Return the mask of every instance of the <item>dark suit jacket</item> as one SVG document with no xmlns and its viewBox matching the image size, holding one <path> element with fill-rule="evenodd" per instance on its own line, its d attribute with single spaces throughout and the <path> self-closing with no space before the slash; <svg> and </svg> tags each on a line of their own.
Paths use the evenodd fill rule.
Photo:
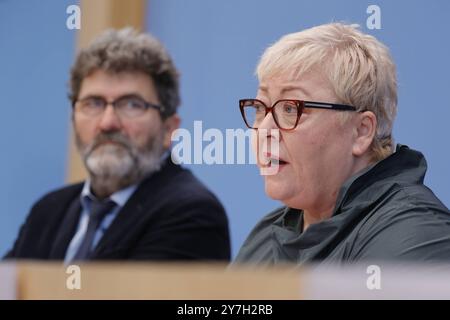
<svg viewBox="0 0 450 320">
<path fill-rule="evenodd" d="M 143 181 L 129 199 L 106 231 L 93 252 L 92 259 L 101 260 L 226 260 L 230 260 L 230 243 L 228 229 L 228 221 L 223 207 L 213 194 L 195 178 L 191 172 L 173 163 L 169 158 L 159 171 Z M 69 244 L 75 233 L 81 212 L 80 205 L 72 205 L 79 202 L 74 200 L 80 195 L 83 184 L 79 183 L 57 190 L 46 195 L 35 204 L 21 229 L 13 248 L 5 257 L 13 259 L 40 259 L 63 260 Z"/>
</svg>

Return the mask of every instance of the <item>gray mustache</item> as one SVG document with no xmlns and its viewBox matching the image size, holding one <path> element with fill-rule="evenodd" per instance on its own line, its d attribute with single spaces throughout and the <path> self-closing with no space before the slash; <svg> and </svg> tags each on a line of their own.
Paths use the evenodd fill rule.
<svg viewBox="0 0 450 320">
<path fill-rule="evenodd" d="M 127 138 L 120 133 L 114 132 L 112 133 L 101 133 L 96 136 L 94 140 L 90 146 L 88 150 L 88 154 L 89 154 L 99 146 L 104 143 L 107 142 L 113 142 L 118 144 L 122 146 L 126 149 L 132 152 L 132 148 L 131 144 Z"/>
</svg>

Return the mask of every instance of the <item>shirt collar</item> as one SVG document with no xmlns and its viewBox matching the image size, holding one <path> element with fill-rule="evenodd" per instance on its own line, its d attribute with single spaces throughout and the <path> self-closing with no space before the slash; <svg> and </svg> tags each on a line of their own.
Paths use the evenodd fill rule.
<svg viewBox="0 0 450 320">
<path fill-rule="evenodd" d="M 134 184 L 118 191 L 112 194 L 109 198 L 115 202 L 118 206 L 123 207 L 127 201 L 136 189 L 138 185 Z M 83 188 L 81 194 L 81 200 L 82 204 L 86 207 L 86 203 L 87 199 L 94 200 L 96 197 L 92 194 L 91 189 L 91 185 L 90 180 L 86 180 L 83 186 Z"/>
</svg>

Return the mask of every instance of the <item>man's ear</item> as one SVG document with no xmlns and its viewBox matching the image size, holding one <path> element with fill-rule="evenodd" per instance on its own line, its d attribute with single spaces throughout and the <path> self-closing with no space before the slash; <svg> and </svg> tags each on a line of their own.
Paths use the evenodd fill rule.
<svg viewBox="0 0 450 320">
<path fill-rule="evenodd" d="M 356 132 L 356 137 L 353 144 L 352 152 L 354 156 L 358 157 L 362 156 L 367 153 L 374 138 L 376 133 L 377 123 L 377 119 L 374 113 L 370 111 L 365 111 L 358 114 L 355 118 L 356 123 L 356 127 L 355 134 Z"/>
<path fill-rule="evenodd" d="M 164 134 L 163 145 L 164 149 L 168 149 L 171 145 L 171 138 L 172 134 L 175 130 L 179 128 L 179 127 L 181 120 L 177 113 L 173 115 L 164 120 L 163 124 L 164 128 Z"/>
</svg>

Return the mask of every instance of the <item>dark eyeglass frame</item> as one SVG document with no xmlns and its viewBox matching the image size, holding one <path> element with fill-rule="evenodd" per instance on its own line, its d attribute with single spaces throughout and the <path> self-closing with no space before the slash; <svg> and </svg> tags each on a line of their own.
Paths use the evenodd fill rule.
<svg viewBox="0 0 450 320">
<path fill-rule="evenodd" d="M 135 94 L 128 94 L 119 97 L 112 101 L 109 101 L 103 97 L 94 95 L 85 97 L 86 98 L 74 100 L 72 104 L 72 108 L 75 112 L 76 104 L 81 103 L 90 99 L 95 99 L 98 101 L 102 101 L 103 105 L 103 113 L 109 104 L 111 104 L 116 112 L 117 106 L 119 101 L 126 99 L 136 99 L 143 103 L 144 108 L 145 106 L 145 111 L 151 108 L 158 110 L 163 118 L 165 114 L 165 109 L 163 106 L 154 104 L 147 101 L 139 95 Z"/>
<path fill-rule="evenodd" d="M 303 112 L 304 108 L 312 108 L 333 110 L 342 111 L 352 111 L 356 112 L 357 108 L 353 106 L 343 104 L 339 104 L 322 102 L 307 101 L 294 99 L 281 99 L 277 101 L 270 107 L 269 107 L 262 101 L 258 99 L 240 99 L 239 103 L 241 114 L 245 123 L 248 128 L 257 130 L 258 129 L 251 126 L 247 121 L 245 114 L 244 108 L 246 107 L 246 103 L 253 102 L 257 102 L 265 107 L 265 118 L 269 112 L 270 114 L 276 105 L 280 102 L 290 102 L 294 103 L 297 108 L 297 118 L 295 123 L 292 128 L 282 128 L 278 122 L 277 117 L 273 117 L 275 123 L 279 129 L 285 131 L 289 131 L 294 130 L 297 126 L 300 118 Z"/>
</svg>

